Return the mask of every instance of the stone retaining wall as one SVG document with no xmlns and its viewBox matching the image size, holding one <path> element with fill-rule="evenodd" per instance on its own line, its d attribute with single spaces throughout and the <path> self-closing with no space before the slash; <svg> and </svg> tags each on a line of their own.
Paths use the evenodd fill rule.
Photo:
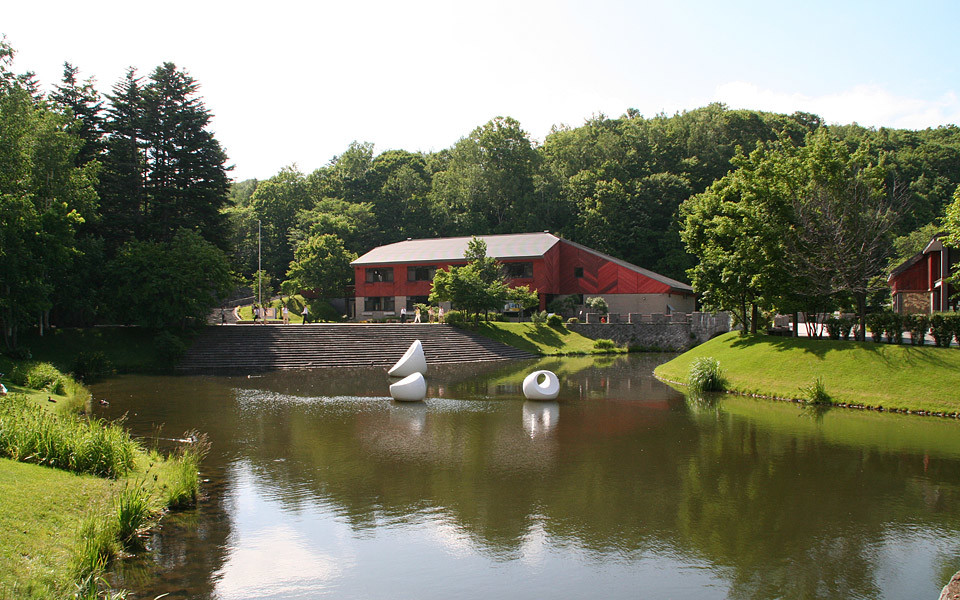
<svg viewBox="0 0 960 600">
<path fill-rule="evenodd" d="M 672 351 L 685 351 L 731 329 L 729 313 L 675 313 L 671 315 L 609 315 L 608 322 L 600 322 L 600 315 L 592 313 L 587 315 L 587 323 L 566 324 L 569 329 L 592 339 L 610 339 L 619 345 L 653 350 Z"/>
</svg>

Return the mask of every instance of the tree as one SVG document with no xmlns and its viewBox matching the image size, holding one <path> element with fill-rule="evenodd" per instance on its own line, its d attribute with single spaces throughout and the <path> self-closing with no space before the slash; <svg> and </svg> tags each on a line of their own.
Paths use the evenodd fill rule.
<svg viewBox="0 0 960 600">
<path fill-rule="evenodd" d="M 61 83 L 49 97 L 50 101 L 74 121 L 72 129 L 83 142 L 76 156 L 76 165 L 81 166 L 100 157 L 103 147 L 102 139 L 103 133 L 103 102 L 99 93 L 95 88 L 93 79 L 88 79 L 82 84 L 78 83 L 77 76 L 79 70 L 68 62 L 65 62 Z"/>
<path fill-rule="evenodd" d="M 341 296 L 352 282 L 354 273 L 350 263 L 357 258 L 357 254 L 346 250 L 342 241 L 337 236 L 329 234 L 312 235 L 301 242 L 296 249 L 294 259 L 287 274 L 287 280 L 284 284 L 284 289 L 313 290 L 321 297 L 329 298 Z"/>
<path fill-rule="evenodd" d="M 474 315 L 475 323 L 479 323 L 479 313 L 502 308 L 508 296 L 508 288 L 500 265 L 495 259 L 486 256 L 486 245 L 484 241 L 475 237 L 468 244 L 468 248 L 464 255 L 468 262 L 464 267 L 451 266 L 448 270 L 438 270 L 435 275 L 429 299 L 432 304 L 448 300 L 456 307 Z"/>
<path fill-rule="evenodd" d="M 155 328 L 178 326 L 183 327 L 192 320 L 202 322 L 213 308 L 229 293 L 234 284 L 225 253 L 194 231 L 181 229 L 167 242 L 135 240 L 125 243 L 109 266 L 113 281 L 113 298 L 114 312 L 121 322 Z"/>
</svg>

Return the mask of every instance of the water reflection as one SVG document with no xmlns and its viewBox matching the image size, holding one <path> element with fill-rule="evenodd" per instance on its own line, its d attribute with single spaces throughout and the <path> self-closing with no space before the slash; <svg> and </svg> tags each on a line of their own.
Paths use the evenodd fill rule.
<svg viewBox="0 0 960 600">
<path fill-rule="evenodd" d="M 161 422 L 170 435 L 194 428 L 209 432 L 215 448 L 204 467 L 211 494 L 198 510 L 170 521 L 154 539 L 154 558 L 125 566 L 121 575 L 141 598 L 169 592 L 171 598 L 352 598 L 525 596 L 727 598 L 899 598 L 889 590 L 913 589 L 920 598 L 938 593 L 944 571 L 959 569 L 960 430 L 958 423 L 836 410 L 807 419 L 797 406 L 729 397 L 694 402 L 650 377 L 656 358 L 631 356 L 599 365 L 591 358 L 554 359 L 532 363 L 504 363 L 430 370 L 428 398 L 422 403 L 396 403 L 385 394 L 389 380 L 381 370 L 275 373 L 256 378 L 122 378 L 96 386 L 94 393 L 111 401 L 107 416 L 128 413 L 129 424 L 149 438 Z M 559 374 L 563 387 L 556 402 L 525 402 L 518 386 L 527 372 L 546 368 Z"/>
</svg>

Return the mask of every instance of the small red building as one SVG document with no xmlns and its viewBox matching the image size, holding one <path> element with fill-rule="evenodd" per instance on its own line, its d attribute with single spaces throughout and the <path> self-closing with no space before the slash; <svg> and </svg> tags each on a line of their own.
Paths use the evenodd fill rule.
<svg viewBox="0 0 960 600">
<path fill-rule="evenodd" d="M 476 236 L 487 244 L 487 255 L 503 262 L 510 286 L 526 285 L 539 293 L 541 311 L 557 297 L 575 295 L 581 305 L 585 296 L 602 296 L 607 302 L 611 313 L 652 313 L 693 312 L 695 308 L 695 294 L 690 286 L 548 233 L 515 234 Z M 416 303 L 427 303 L 435 270 L 466 264 L 464 257 L 470 237 L 406 240 L 375 248 L 351 263 L 355 270 L 355 318 L 360 319 L 381 318 L 398 314 L 404 305 L 410 313 Z"/>
<path fill-rule="evenodd" d="M 931 313 L 958 309 L 958 299 L 950 299 L 956 290 L 949 284 L 948 279 L 955 270 L 960 254 L 957 249 L 945 248 L 938 238 L 933 238 L 923 251 L 912 257 L 894 269 L 888 277 L 888 284 L 890 285 L 894 311 L 902 314 Z"/>
</svg>

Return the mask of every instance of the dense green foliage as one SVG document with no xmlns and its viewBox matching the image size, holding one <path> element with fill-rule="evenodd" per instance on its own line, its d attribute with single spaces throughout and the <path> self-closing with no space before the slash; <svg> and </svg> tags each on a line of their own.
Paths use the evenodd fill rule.
<svg viewBox="0 0 960 600">
<path fill-rule="evenodd" d="M 720 363 L 712 357 L 702 357 L 692 361 L 687 378 L 687 384 L 692 393 L 698 395 L 704 392 L 710 392 L 723 391 L 726 385 Z"/>
</svg>

